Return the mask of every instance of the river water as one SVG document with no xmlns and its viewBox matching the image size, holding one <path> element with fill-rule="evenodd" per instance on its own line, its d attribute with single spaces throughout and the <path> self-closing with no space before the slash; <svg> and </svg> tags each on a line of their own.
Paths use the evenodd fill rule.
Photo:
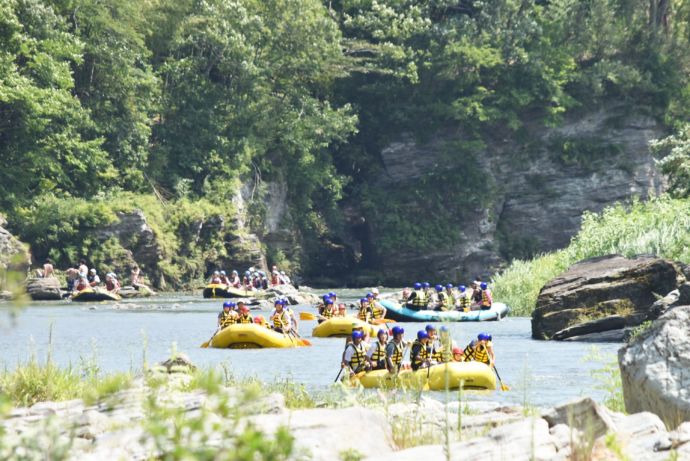
<svg viewBox="0 0 690 461">
<path fill-rule="evenodd" d="M 316 390 L 321 390 L 332 384 L 337 373 L 344 342 L 343 338 L 312 338 L 310 333 L 316 321 L 300 321 L 300 334 L 312 342 L 313 347 L 286 349 L 234 350 L 200 349 L 200 344 L 208 339 L 215 329 L 216 315 L 221 310 L 222 300 L 203 300 L 200 295 L 165 294 L 154 298 L 125 300 L 118 303 L 33 302 L 12 316 L 10 304 L 0 305 L 0 367 L 11 369 L 35 356 L 44 361 L 49 348 L 53 360 L 63 366 L 78 366 L 95 361 L 102 371 L 141 371 L 145 358 L 150 364 L 166 359 L 172 350 L 186 353 L 196 365 L 203 367 L 226 363 L 235 375 L 257 377 L 264 381 L 289 378 Z M 602 367 L 604 363 L 585 358 L 593 353 L 592 344 L 536 341 L 531 339 L 530 319 L 509 317 L 499 322 L 469 322 L 448 324 L 453 338 L 462 347 L 480 332 L 485 331 L 492 334 L 497 358 L 497 367 L 504 382 L 512 388 L 509 392 L 480 393 L 469 397 L 502 401 L 508 403 L 548 406 L 586 395 L 602 401 L 604 394 L 596 388 L 591 372 Z M 619 344 L 596 344 L 597 351 L 602 355 L 611 357 L 618 350 Z M 425 324 L 403 323 L 407 338 L 411 338 Z M 358 298 L 362 294 L 353 290 L 341 290 L 341 301 Z M 315 312 L 310 306 L 296 306 L 295 311 Z M 268 312 L 253 311 L 253 315 L 264 314 Z"/>
</svg>

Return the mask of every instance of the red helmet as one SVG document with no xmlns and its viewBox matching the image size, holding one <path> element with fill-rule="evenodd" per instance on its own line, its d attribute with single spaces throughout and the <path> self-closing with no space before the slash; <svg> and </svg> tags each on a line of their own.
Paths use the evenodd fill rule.
<svg viewBox="0 0 690 461">
<path fill-rule="evenodd" d="M 255 317 L 254 318 L 254 323 L 261 324 L 265 323 L 265 320 L 263 316 L 259 315 Z"/>
</svg>

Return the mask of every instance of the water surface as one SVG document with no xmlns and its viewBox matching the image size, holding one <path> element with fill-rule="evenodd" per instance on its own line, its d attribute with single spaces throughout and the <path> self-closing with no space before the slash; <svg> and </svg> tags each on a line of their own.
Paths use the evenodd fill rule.
<svg viewBox="0 0 690 461">
<path fill-rule="evenodd" d="M 168 358 L 173 347 L 187 354 L 197 366 L 214 366 L 225 361 L 236 375 L 257 377 L 265 381 L 290 378 L 315 389 L 324 389 L 332 383 L 339 370 L 339 364 L 344 342 L 342 338 L 312 338 L 310 333 L 316 321 L 300 321 L 300 333 L 312 342 L 313 347 L 289 349 L 237 350 L 200 349 L 200 344 L 208 339 L 215 329 L 216 315 L 221 310 L 222 300 L 203 300 L 201 296 L 167 294 L 153 298 L 125 300 L 118 303 L 33 302 L 19 313 L 15 320 L 11 320 L 9 304 L 0 305 L 0 366 L 12 368 L 34 355 L 43 361 L 48 350 L 49 333 L 52 324 L 51 356 L 59 365 L 76 365 L 95 359 L 102 371 L 141 370 L 145 354 L 149 364 Z M 590 372 L 603 364 L 585 360 L 592 350 L 592 345 L 582 343 L 548 342 L 531 340 L 530 319 L 509 317 L 499 322 L 469 322 L 448 324 L 453 337 L 460 346 L 464 346 L 481 331 L 492 333 L 497 357 L 497 367 L 505 383 L 511 386 L 511 392 L 482 393 L 478 398 L 543 406 L 554 405 L 586 394 L 601 401 L 603 394 L 596 390 Z M 619 344 L 602 343 L 595 346 L 603 354 L 615 354 Z M 408 339 L 425 324 L 403 323 Z M 342 292 L 348 301 L 359 297 L 361 293 L 350 290 Z M 294 310 L 315 312 L 310 306 L 297 306 Z M 253 315 L 268 314 L 264 311 L 253 311 Z"/>
</svg>

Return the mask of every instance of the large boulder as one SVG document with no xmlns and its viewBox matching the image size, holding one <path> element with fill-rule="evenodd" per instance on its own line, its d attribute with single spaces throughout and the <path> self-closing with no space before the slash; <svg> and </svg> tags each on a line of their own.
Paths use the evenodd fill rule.
<svg viewBox="0 0 690 461">
<path fill-rule="evenodd" d="M 690 306 L 678 306 L 671 309 L 653 323 L 649 329 L 641 333 L 618 351 L 626 410 L 630 413 L 648 411 L 658 414 L 668 427 L 674 428 L 684 421 L 690 421 L 690 378 L 688 374 L 690 367 Z"/>
<path fill-rule="evenodd" d="M 651 308 L 657 298 L 677 289 L 686 279 L 677 263 L 651 256 L 640 256 L 630 259 L 615 254 L 585 260 L 573 265 L 565 272 L 547 283 L 540 292 L 532 318 L 532 336 L 536 339 L 563 339 L 638 325 L 644 321 L 655 318 Z"/>
<path fill-rule="evenodd" d="M 26 290 L 28 295 L 34 300 L 58 300 L 62 299 L 62 293 L 59 280 L 55 277 L 48 277 L 46 278 L 31 278 L 26 281 Z"/>
</svg>

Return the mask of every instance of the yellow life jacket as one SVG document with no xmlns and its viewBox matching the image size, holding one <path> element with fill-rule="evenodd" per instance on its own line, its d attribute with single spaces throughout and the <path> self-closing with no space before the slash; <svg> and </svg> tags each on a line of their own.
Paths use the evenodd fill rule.
<svg viewBox="0 0 690 461">
<path fill-rule="evenodd" d="M 428 302 L 426 293 L 424 291 L 420 290 L 414 290 L 415 296 L 412 302 L 412 305 L 420 310 L 427 307 Z"/>
<path fill-rule="evenodd" d="M 480 344 L 476 341 L 472 341 L 471 343 L 466 346 L 464 353 L 464 361 L 477 361 L 488 365 L 490 362 L 488 351 L 485 345 Z"/>
<path fill-rule="evenodd" d="M 402 362 L 405 349 L 404 346 L 404 342 L 396 343 L 393 339 L 388 343 L 390 344 L 392 343 L 394 347 L 394 351 L 391 356 L 391 360 L 393 364 L 398 368 Z"/>
<path fill-rule="evenodd" d="M 439 304 L 441 308 L 441 310 L 446 311 L 451 310 L 453 307 L 451 302 L 450 301 L 450 296 L 445 292 L 441 292 L 438 294 L 439 300 Z"/>
<path fill-rule="evenodd" d="M 371 311 L 369 307 L 365 307 L 360 307 L 360 309 L 358 313 L 358 319 L 367 322 L 372 319 L 371 318 Z"/>
<path fill-rule="evenodd" d="M 452 346 L 452 340 L 449 335 L 446 341 L 439 339 L 440 350 L 439 351 L 438 358 L 435 359 L 440 362 L 447 363 L 453 361 Z"/>
<path fill-rule="evenodd" d="M 419 368 L 423 363 L 429 359 L 429 354 L 427 348 L 427 346 L 422 343 L 418 339 L 413 342 L 412 347 L 413 350 L 419 348 L 419 353 L 416 355 L 411 357 L 412 361 L 412 365 L 413 369 Z"/>
<path fill-rule="evenodd" d="M 355 350 L 349 363 L 350 368 L 354 371 L 361 371 L 364 369 L 364 365 L 366 361 L 366 350 L 364 342 L 360 342 L 358 346 L 353 343 L 348 343 L 346 347 L 351 347 Z"/>
<path fill-rule="evenodd" d="M 236 316 L 234 312 L 230 311 L 227 313 L 223 311 L 220 318 L 220 327 L 223 328 L 236 323 Z"/>
<path fill-rule="evenodd" d="M 460 306 L 462 310 L 466 312 L 469 311 L 471 306 L 472 300 L 471 296 L 466 295 L 468 294 L 463 293 L 459 300 L 460 302 Z"/>
<path fill-rule="evenodd" d="M 372 307 L 373 314 L 373 318 L 376 319 L 383 318 L 383 309 L 379 303 L 374 302 L 373 309 Z"/>
<path fill-rule="evenodd" d="M 442 361 L 442 357 L 443 347 L 439 342 L 434 341 L 433 345 L 432 346 L 431 358 L 437 362 L 441 362 Z"/>
<path fill-rule="evenodd" d="M 488 289 L 486 290 L 482 290 L 481 295 L 481 305 L 487 307 L 491 307 L 492 303 L 489 295 L 489 291 Z"/>
<path fill-rule="evenodd" d="M 370 359 L 374 362 L 378 362 L 386 359 L 386 344 L 381 345 L 380 341 L 376 341 L 376 349 L 373 353 Z"/>
<path fill-rule="evenodd" d="M 251 317 L 252 316 L 248 314 L 246 315 L 242 315 L 238 318 L 237 323 L 242 324 L 246 324 L 253 323 L 253 318 Z"/>
<path fill-rule="evenodd" d="M 329 319 L 333 317 L 333 311 L 331 307 L 332 305 L 325 305 L 321 310 L 321 315 L 327 319 Z"/>
<path fill-rule="evenodd" d="M 286 315 L 286 311 L 281 311 L 283 312 L 276 312 L 271 318 L 272 323 L 273 321 L 274 328 L 278 329 L 282 329 L 287 326 L 290 325 L 290 320 L 289 315 Z M 287 317 L 287 320 L 284 319 L 284 317 Z"/>
</svg>

